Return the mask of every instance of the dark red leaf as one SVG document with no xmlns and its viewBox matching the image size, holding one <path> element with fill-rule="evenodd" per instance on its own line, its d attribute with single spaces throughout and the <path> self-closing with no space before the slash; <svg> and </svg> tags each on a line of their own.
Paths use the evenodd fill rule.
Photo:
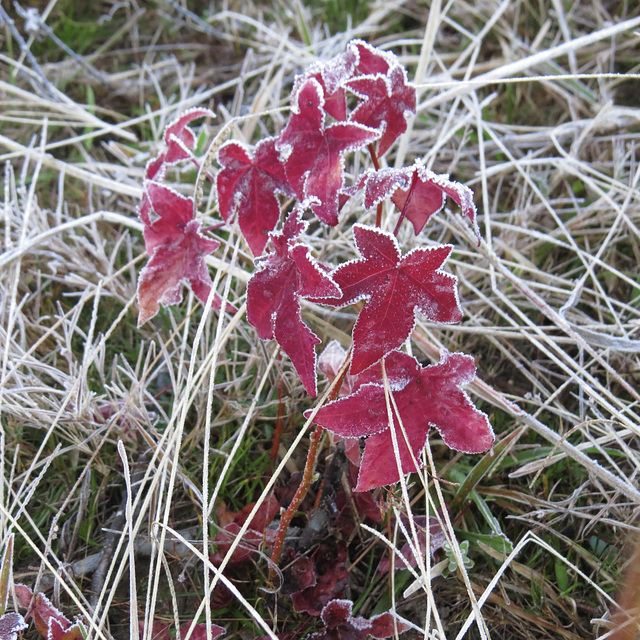
<svg viewBox="0 0 640 640">
<path fill-rule="evenodd" d="M 315 640 L 365 640 L 370 636 L 377 639 L 388 638 L 412 628 L 409 623 L 392 612 L 388 612 L 377 615 L 368 620 L 361 617 L 354 618 L 352 613 L 353 603 L 348 600 L 335 599 L 328 603 L 322 611 L 321 618 L 325 626 L 324 630 L 309 637 Z"/>
<path fill-rule="evenodd" d="M 311 256 L 309 247 L 295 242 L 304 227 L 301 217 L 302 208 L 298 207 L 287 218 L 282 232 L 270 234 L 274 250 L 256 261 L 258 269 L 253 275 L 247 286 L 247 320 L 256 328 L 261 339 L 275 339 L 291 360 L 307 392 L 315 398 L 317 391 L 315 366 L 316 362 L 315 345 L 321 341 L 302 321 L 300 301 L 301 297 L 321 299 L 338 295 L 340 290 L 332 279 Z"/>
<path fill-rule="evenodd" d="M 0 640 L 16 640 L 18 632 L 22 631 L 28 627 L 23 617 L 17 613 L 4 613 L 0 618 Z"/>
<path fill-rule="evenodd" d="M 320 615 L 323 608 L 329 601 L 340 595 L 347 585 L 349 575 L 345 567 L 345 563 L 347 556 L 347 551 L 344 544 L 331 547 L 322 544 L 317 548 L 312 557 L 315 570 L 316 580 L 314 584 L 292 594 L 292 601 L 294 608 L 298 613 L 305 612 L 315 616 Z"/>
<path fill-rule="evenodd" d="M 70 626 L 66 626 L 57 619 L 53 618 L 50 618 L 48 635 L 47 636 L 47 640 L 83 640 L 85 636 L 83 629 L 78 622 Z"/>
<path fill-rule="evenodd" d="M 193 200 L 184 196 L 161 184 L 149 182 L 145 186 L 152 208 L 159 217 L 144 228 L 143 232 L 146 246 L 150 259 L 139 275 L 138 288 L 139 310 L 138 327 L 158 313 L 159 304 L 166 306 L 181 302 L 183 283 L 189 282 L 194 293 L 201 301 L 206 302 L 211 290 L 212 282 L 204 258 L 218 247 L 220 243 L 202 235 L 200 222 L 193 218 Z M 221 298 L 216 294 L 213 303 L 213 308 L 221 308 Z"/>
<path fill-rule="evenodd" d="M 395 236 L 376 228 L 354 225 L 353 230 L 357 247 L 363 258 L 348 262 L 338 267 L 331 275 L 342 291 L 341 298 L 317 301 L 336 306 L 345 306 L 363 298 L 367 299 L 353 330 L 353 356 L 350 370 L 352 374 L 359 373 L 391 351 L 399 347 L 409 336 L 415 324 L 415 309 L 419 310 L 431 321 L 443 323 L 458 322 L 462 316 L 457 294 L 456 277 L 439 270 L 452 251 L 451 245 L 414 249 L 402 257 Z"/>
<path fill-rule="evenodd" d="M 468 218 L 476 235 L 480 240 L 480 235 L 476 217 L 477 210 L 473 201 L 473 192 L 467 186 L 449 179 L 447 174 L 437 174 L 426 168 L 419 159 L 412 167 L 397 169 L 384 169 L 380 171 L 367 173 L 364 180 L 365 186 L 364 203 L 366 208 L 371 208 L 386 199 L 390 198 L 406 218 L 412 222 L 416 236 L 420 233 L 431 216 L 441 210 L 445 201 L 445 194 L 450 196 L 461 208 L 463 215 Z"/>
<path fill-rule="evenodd" d="M 350 116 L 350 121 L 357 122 L 380 131 L 381 137 L 378 143 L 378 155 L 382 156 L 399 136 L 406 131 L 408 118 L 416 111 L 416 94 L 415 87 L 407 81 L 406 72 L 401 65 L 393 65 L 386 75 L 379 74 L 362 76 L 347 81 L 345 85 L 359 97 L 360 103 Z"/>
<path fill-rule="evenodd" d="M 145 180 L 160 182 L 165 175 L 167 165 L 171 165 L 186 159 L 193 158 L 191 151 L 195 146 L 196 141 L 195 134 L 187 125 L 195 119 L 206 116 L 215 117 L 213 112 L 205 108 L 193 108 L 184 112 L 165 128 L 163 140 L 168 147 L 155 158 L 148 162 L 145 172 Z M 145 190 L 139 209 L 139 213 L 141 218 L 146 225 L 150 224 L 149 216 L 151 205 L 148 195 Z"/>
<path fill-rule="evenodd" d="M 345 153 L 359 148 L 376 139 L 379 135 L 377 131 L 357 123 L 336 123 L 324 128 L 324 99 L 322 87 L 317 80 L 310 78 L 304 82 L 293 99 L 292 111 L 289 122 L 277 141 L 276 146 L 285 165 L 286 175 L 299 200 L 311 199 L 311 208 L 318 217 L 326 223 L 332 225 L 337 224 L 339 206 L 338 193 L 344 185 L 343 172 L 343 157 Z"/>
<path fill-rule="evenodd" d="M 357 56 L 356 68 L 361 75 L 386 74 L 391 67 L 398 64 L 397 58 L 393 53 L 383 51 L 361 40 L 352 40 L 349 44 L 349 49 L 356 52 Z"/>
<path fill-rule="evenodd" d="M 255 255 L 261 255 L 268 240 L 268 233 L 274 230 L 280 216 L 280 208 L 277 193 L 281 193 L 286 196 L 294 196 L 293 192 L 287 180 L 284 167 L 275 148 L 276 138 L 267 138 L 256 145 L 252 156 L 247 147 L 235 141 L 226 142 L 219 150 L 218 159 L 222 167 L 217 176 L 216 180 L 220 213 L 226 222 L 237 208 L 238 219 L 241 232 Z"/>
<path fill-rule="evenodd" d="M 54 640 L 61 640 L 64 636 L 64 632 L 72 627 L 76 627 L 57 609 L 43 593 L 37 593 L 34 595 L 30 588 L 19 584 L 14 586 L 19 606 L 26 608 L 25 620 L 32 618 L 38 632 L 46 638 L 50 638 L 49 633 L 56 633 Z M 72 635 L 69 640 L 76 637 Z"/>
<path fill-rule="evenodd" d="M 393 427 L 399 453 L 402 475 L 418 470 L 421 466 L 421 453 L 432 425 L 438 430 L 446 444 L 456 450 L 471 453 L 479 453 L 487 450 L 493 445 L 494 435 L 486 414 L 478 410 L 465 392 L 460 388 L 472 381 L 475 375 L 475 363 L 471 356 L 443 351 L 439 364 L 422 367 L 413 357 L 395 350 L 384 359 L 389 386 L 402 421 L 402 428 L 394 412 Z M 358 388 L 352 395 L 327 404 L 316 414 L 315 422 L 339 435 L 350 438 L 368 436 L 361 464 L 356 491 L 363 491 L 397 482 L 400 477 L 393 444 L 393 436 L 390 429 L 381 366 L 377 364 L 358 376 Z"/>
</svg>

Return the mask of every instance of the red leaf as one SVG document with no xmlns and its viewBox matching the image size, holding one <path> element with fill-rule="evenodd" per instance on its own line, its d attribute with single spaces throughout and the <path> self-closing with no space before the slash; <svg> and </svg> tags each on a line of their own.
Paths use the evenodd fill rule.
<svg viewBox="0 0 640 640">
<path fill-rule="evenodd" d="M 450 196 L 462 209 L 462 214 L 469 219 L 476 235 L 480 240 L 480 235 L 476 217 L 477 210 L 473 201 L 473 192 L 466 185 L 450 180 L 446 174 L 437 174 L 426 168 L 419 159 L 412 167 L 397 169 L 384 169 L 378 172 L 369 172 L 364 179 L 365 185 L 364 203 L 366 208 L 371 208 L 389 197 L 406 218 L 412 222 L 416 236 L 420 233 L 431 216 L 441 210 L 445 201 L 445 194 Z"/>
<path fill-rule="evenodd" d="M 83 640 L 85 636 L 83 629 L 78 622 L 70 626 L 65 627 L 60 621 L 52 617 L 49 622 L 49 629 L 47 637 L 47 640 Z"/>
<path fill-rule="evenodd" d="M 343 156 L 346 152 L 357 149 L 376 139 L 379 135 L 377 131 L 357 123 L 336 123 L 324 128 L 325 117 L 323 109 L 325 103 L 322 87 L 317 80 L 310 78 L 304 82 L 293 99 L 292 111 L 289 122 L 277 141 L 276 146 L 284 162 L 287 177 L 299 200 L 311 199 L 311 208 L 318 217 L 326 223 L 332 225 L 337 224 L 339 203 L 337 194 L 344 185 L 343 172 Z"/>
<path fill-rule="evenodd" d="M 345 567 L 345 561 L 347 557 L 346 547 L 342 544 L 337 546 L 331 547 L 320 545 L 313 554 L 313 561 L 315 570 L 316 580 L 312 585 L 292 594 L 292 601 L 295 611 L 299 613 L 305 612 L 315 616 L 319 615 L 326 604 L 341 593 L 347 585 L 349 574 Z"/>
<path fill-rule="evenodd" d="M 190 637 L 193 640 L 207 640 L 208 636 L 207 633 L 207 623 L 200 623 L 195 625 L 194 629 Z M 215 639 L 215 638 L 226 633 L 225 629 L 212 623 L 209 628 L 211 633 L 211 638 Z M 186 623 L 181 626 L 179 635 L 182 639 L 186 638 L 188 631 L 191 626 L 191 623 Z"/>
<path fill-rule="evenodd" d="M 353 260 L 338 267 L 331 275 L 342 291 L 341 298 L 317 301 L 336 306 L 345 306 L 363 298 L 367 299 L 353 330 L 353 354 L 350 372 L 354 374 L 359 373 L 391 351 L 399 347 L 409 336 L 415 324 L 415 309 L 419 310 L 431 321 L 443 323 L 458 322 L 462 316 L 457 295 L 457 277 L 445 273 L 439 269 L 453 250 L 450 245 L 414 249 L 402 257 L 395 237 L 391 234 L 378 229 L 354 224 L 354 237 L 362 259 Z"/>
<path fill-rule="evenodd" d="M 352 614 L 353 606 L 352 601 L 336 599 L 328 603 L 322 610 L 321 617 L 326 629 L 309 637 L 315 640 L 365 640 L 370 636 L 377 639 L 388 638 L 412 628 L 408 622 L 390 611 L 374 616 L 370 620 L 360 617 L 354 618 Z"/>
<path fill-rule="evenodd" d="M 301 219 L 302 207 L 298 207 L 288 216 L 282 232 L 269 234 L 275 250 L 256 261 L 258 268 L 247 285 L 247 320 L 256 328 L 261 339 L 265 340 L 275 338 L 281 347 L 291 360 L 307 392 L 315 398 L 317 390 L 315 367 L 316 363 L 315 345 L 321 340 L 302 322 L 300 300 L 301 296 L 321 299 L 338 295 L 340 290 L 332 279 L 311 256 L 309 246 L 294 242 L 305 226 Z"/>
<path fill-rule="evenodd" d="M 158 312 L 160 303 L 164 306 L 179 303 L 182 299 L 182 287 L 184 282 L 189 282 L 194 293 L 201 301 L 206 302 L 210 293 L 212 282 L 204 258 L 218 247 L 220 243 L 202 235 L 200 222 L 193 218 L 193 200 L 179 194 L 166 186 L 150 181 L 145 186 L 154 211 L 159 217 L 143 229 L 146 247 L 151 258 L 140 274 L 138 284 L 139 311 L 138 326 L 143 324 Z M 213 308 L 221 308 L 221 298 L 216 294 L 213 303 Z"/>
<path fill-rule="evenodd" d="M 341 121 L 346 120 L 346 100 L 343 82 L 353 77 L 355 73 L 355 65 L 358 59 L 356 48 L 349 47 L 345 52 L 336 56 L 324 64 L 318 64 L 311 66 L 304 75 L 296 78 L 292 95 L 295 95 L 300 88 L 308 79 L 313 78 L 319 82 L 322 88 L 324 96 L 324 111 L 336 119 Z"/>
<path fill-rule="evenodd" d="M 14 586 L 19 606 L 26 608 L 25 620 L 32 618 L 38 632 L 46 638 L 51 638 L 54 640 L 60 640 L 65 637 L 64 634 L 67 630 L 72 630 L 78 626 L 77 624 L 73 625 L 50 601 L 43 593 L 37 593 L 34 595 L 30 588 L 19 584 Z M 68 640 L 77 636 L 71 635 Z"/>
<path fill-rule="evenodd" d="M 256 145 L 252 157 L 249 150 L 243 145 L 234 141 L 227 142 L 220 148 L 218 159 L 222 167 L 217 176 L 218 201 L 221 215 L 226 222 L 238 208 L 238 219 L 241 232 L 255 255 L 261 255 L 268 240 L 268 233 L 274 230 L 280 216 L 280 207 L 277 195 L 278 191 L 286 196 L 294 196 L 293 192 L 286 178 L 284 166 L 280 161 L 275 146 L 276 138 L 267 138 Z"/>
<path fill-rule="evenodd" d="M 356 52 L 357 56 L 356 68 L 361 75 L 386 74 L 390 68 L 398 63 L 396 56 L 392 53 L 383 51 L 361 40 L 352 40 L 349 44 L 349 49 Z"/>
<path fill-rule="evenodd" d="M 148 162 L 145 172 L 145 179 L 159 181 L 164 177 L 167 165 L 171 165 L 188 158 L 193 158 L 191 151 L 195 146 L 196 142 L 195 134 L 187 125 L 195 119 L 205 116 L 216 117 L 213 112 L 205 108 L 192 108 L 183 113 L 166 127 L 163 138 L 167 148 L 156 157 Z M 139 207 L 139 214 L 145 224 L 150 224 L 149 215 L 152 206 L 145 191 Z"/>
<path fill-rule="evenodd" d="M 229 560 L 229 564 L 240 564 L 266 543 L 272 543 L 276 532 L 266 529 L 280 510 L 280 504 L 271 492 L 262 503 L 251 521 L 251 527 L 247 529 L 240 543 L 236 548 Z M 218 548 L 211 560 L 216 566 L 220 565 L 232 544 L 255 506 L 255 502 L 246 506 L 240 511 L 235 514 L 224 509 L 216 509 L 219 523 L 227 522 L 215 537 L 213 542 Z M 233 516 L 231 523 L 228 519 Z"/>
<path fill-rule="evenodd" d="M 17 613 L 4 613 L 0 618 L 0 640 L 16 640 L 17 637 L 17 633 L 27 628 L 28 626 L 21 615 Z"/>
<path fill-rule="evenodd" d="M 344 84 L 359 97 L 361 101 L 350 117 L 350 121 L 355 121 L 372 128 L 379 129 L 381 134 L 378 144 L 378 155 L 382 156 L 399 136 L 406 131 L 408 118 L 416 112 L 416 94 L 415 87 L 407 81 L 405 68 L 399 65 L 393 65 L 385 75 L 380 74 L 361 76 L 348 81 Z"/>
<path fill-rule="evenodd" d="M 471 453 L 479 453 L 487 450 L 493 445 L 494 435 L 486 414 L 478 410 L 465 392 L 460 388 L 472 381 L 475 375 L 475 365 L 472 356 L 444 351 L 438 364 L 422 367 L 413 357 L 395 350 L 385 360 L 388 382 L 402 422 L 408 446 L 397 416 L 393 413 L 393 423 L 403 475 L 421 468 L 420 453 L 425 445 L 430 427 L 434 426 L 440 433 L 447 445 L 456 450 Z M 393 453 L 393 439 L 389 426 L 381 366 L 377 364 L 358 376 L 358 389 L 352 395 L 327 404 L 316 414 L 315 422 L 339 435 L 350 438 L 368 436 L 361 464 L 356 491 L 363 491 L 396 482 L 400 479 L 397 462 Z"/>
</svg>

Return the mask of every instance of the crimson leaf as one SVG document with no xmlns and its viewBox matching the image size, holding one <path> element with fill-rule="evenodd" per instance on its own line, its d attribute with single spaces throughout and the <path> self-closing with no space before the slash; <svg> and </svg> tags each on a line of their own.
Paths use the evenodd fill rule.
<svg viewBox="0 0 640 640">
<path fill-rule="evenodd" d="M 420 454 L 425 444 L 431 425 L 438 430 L 446 444 L 456 450 L 471 453 L 479 453 L 487 450 L 493 445 L 494 435 L 486 414 L 478 410 L 468 396 L 460 387 L 467 385 L 475 377 L 475 365 L 472 356 L 444 351 L 438 364 L 422 367 L 415 358 L 395 350 L 384 359 L 390 389 L 402 423 L 402 429 L 397 415 L 393 414 L 393 425 L 403 475 L 421 468 Z M 316 415 L 314 422 L 341 436 L 351 438 L 368 436 L 361 464 L 356 491 L 363 491 L 396 482 L 400 477 L 397 462 L 393 454 L 393 436 L 390 429 L 381 365 L 376 364 L 359 375 L 357 390 L 351 395 L 326 404 Z"/>
<path fill-rule="evenodd" d="M 268 233 L 274 230 L 280 215 L 280 208 L 277 196 L 278 191 L 286 196 L 294 196 L 293 192 L 287 181 L 284 168 L 275 149 L 276 138 L 267 138 L 256 145 L 252 156 L 249 150 L 243 145 L 234 141 L 227 142 L 219 150 L 218 159 L 222 167 L 217 176 L 216 180 L 220 213 L 227 222 L 237 207 L 240 230 L 255 255 L 261 255 L 268 240 Z"/>
<path fill-rule="evenodd" d="M 340 122 L 332 124 L 325 128 L 324 99 L 322 87 L 315 78 L 305 80 L 294 97 L 290 119 L 275 145 L 284 161 L 287 178 L 299 200 L 311 199 L 311 208 L 320 219 L 331 226 L 337 224 L 339 207 L 338 193 L 344 185 L 343 172 L 343 155 L 348 151 L 357 149 L 376 139 L 379 133 L 375 130 L 360 124 Z"/>
<path fill-rule="evenodd" d="M 352 617 L 353 603 L 349 600 L 334 599 L 322 609 L 321 618 L 325 626 L 324 630 L 309 637 L 315 640 L 365 640 L 370 636 L 377 639 L 388 638 L 412 628 L 409 623 L 392 612 L 386 612 L 375 616 L 368 620 L 361 617 Z"/>
<path fill-rule="evenodd" d="M 412 167 L 397 169 L 386 169 L 376 172 L 368 172 L 361 182 L 365 182 L 364 203 L 366 208 L 371 208 L 389 197 L 406 218 L 412 222 L 416 236 L 420 233 L 431 216 L 441 210 L 445 201 L 445 194 L 450 196 L 462 209 L 462 214 L 468 218 L 476 235 L 480 240 L 480 235 L 476 218 L 477 210 L 473 200 L 473 192 L 466 185 L 450 180 L 447 174 L 437 174 L 426 168 L 419 159 Z"/>
<path fill-rule="evenodd" d="M 194 293 L 201 301 L 206 302 L 210 293 L 212 282 L 204 258 L 218 247 L 220 243 L 202 235 L 200 231 L 200 222 L 193 218 L 193 200 L 184 196 L 165 186 L 154 182 L 149 182 L 145 186 L 152 208 L 159 217 L 145 226 L 143 232 L 147 251 L 150 259 L 140 274 L 138 284 L 139 313 L 138 326 L 143 324 L 158 312 L 159 304 L 168 305 L 179 303 L 182 299 L 182 283 L 188 281 Z M 221 308 L 221 298 L 216 294 L 213 303 L 214 308 Z"/>
<path fill-rule="evenodd" d="M 256 260 L 258 268 L 247 285 L 247 319 L 257 330 L 261 340 L 275 339 L 291 360 L 307 392 L 315 398 L 317 390 L 315 345 L 321 341 L 302 321 L 300 297 L 321 299 L 340 295 L 340 290 L 332 279 L 311 256 L 309 247 L 295 241 L 306 226 L 301 219 L 302 205 L 293 210 L 286 220 L 282 232 L 269 234 L 275 250 Z"/>
<path fill-rule="evenodd" d="M 188 124 L 195 119 L 206 116 L 215 117 L 213 112 L 205 108 L 192 108 L 184 112 L 167 126 L 163 137 L 166 147 L 158 156 L 148 162 L 145 172 L 145 179 L 159 181 L 164 177 L 167 165 L 171 165 L 183 160 L 193 158 L 191 151 L 195 147 L 196 141 L 195 135 Z M 140 216 L 145 224 L 149 224 L 150 202 L 145 192 L 139 207 Z"/>
<path fill-rule="evenodd" d="M 453 250 L 450 245 L 414 249 L 402 257 L 395 237 L 391 234 L 378 229 L 354 224 L 353 231 L 358 250 L 363 257 L 340 265 L 331 275 L 342 292 L 341 298 L 317 301 L 336 306 L 345 306 L 363 298 L 367 299 L 353 330 L 353 354 L 350 372 L 354 374 L 359 373 L 402 344 L 409 336 L 415 324 L 415 309 L 420 310 L 429 320 L 444 323 L 458 322 L 462 316 L 457 294 L 457 277 L 445 273 L 439 269 Z"/>
<path fill-rule="evenodd" d="M 345 85 L 359 97 L 360 103 L 351 115 L 350 120 L 381 130 L 381 137 L 378 143 L 378 155 L 382 156 L 399 136 L 406 131 L 408 118 L 416 112 L 416 94 L 415 87 L 407 81 L 405 68 L 399 65 L 393 65 L 386 75 L 379 74 L 362 76 L 347 81 Z"/>
<path fill-rule="evenodd" d="M 349 50 L 354 51 L 357 55 L 357 60 L 356 67 L 359 73 L 363 75 L 380 74 L 386 74 L 393 65 L 398 64 L 397 59 L 393 53 L 383 51 L 361 40 L 352 40 L 349 44 Z"/>
<path fill-rule="evenodd" d="M 310 78 L 316 79 L 321 85 L 325 99 L 323 107 L 325 112 L 338 120 L 346 120 L 346 100 L 343 82 L 353 77 L 358 56 L 357 51 L 350 47 L 345 52 L 336 56 L 324 64 L 318 64 L 311 66 L 303 76 L 298 76 L 294 85 L 293 94 L 295 95 L 301 86 Z"/>
</svg>

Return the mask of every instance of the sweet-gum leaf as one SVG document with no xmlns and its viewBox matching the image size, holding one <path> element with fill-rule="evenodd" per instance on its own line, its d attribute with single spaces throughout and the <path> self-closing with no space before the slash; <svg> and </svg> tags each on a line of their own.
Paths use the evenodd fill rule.
<svg viewBox="0 0 640 640">
<path fill-rule="evenodd" d="M 299 200 L 312 199 L 311 208 L 322 221 L 330 225 L 337 225 L 339 206 L 338 194 L 344 185 L 343 169 L 345 153 L 362 147 L 379 137 L 378 131 L 357 123 L 340 122 L 325 127 L 324 98 L 322 86 L 315 78 L 309 78 L 299 88 L 293 99 L 290 119 L 275 145 L 284 164 L 287 177 Z"/>
<path fill-rule="evenodd" d="M 188 282 L 194 293 L 201 301 L 206 302 L 210 293 L 212 284 L 205 257 L 217 249 L 220 243 L 202 235 L 200 222 L 193 218 L 193 200 L 184 196 L 165 186 L 154 182 L 149 182 L 144 186 L 153 210 L 159 217 L 144 227 L 143 234 L 150 259 L 139 275 L 138 286 L 139 311 L 138 326 L 155 316 L 159 309 L 159 305 L 167 306 L 181 302 L 183 284 Z M 221 308 L 221 298 L 216 294 L 213 303 L 213 308 Z"/>
<path fill-rule="evenodd" d="M 416 112 L 416 91 L 414 86 L 407 81 L 405 69 L 399 65 L 393 65 L 385 75 L 379 74 L 362 76 L 349 80 L 345 84 L 359 99 L 359 104 L 350 116 L 350 121 L 357 122 L 380 131 L 381 136 L 378 142 L 378 155 L 382 156 L 402 133 L 406 131 L 408 118 Z"/>
<path fill-rule="evenodd" d="M 281 232 L 270 234 L 273 250 L 256 262 L 258 268 L 247 285 L 247 318 L 250 324 L 256 328 L 261 339 L 275 339 L 291 360 L 307 392 L 315 397 L 317 390 L 315 345 L 321 341 L 303 322 L 301 316 L 300 297 L 310 297 L 322 299 L 339 295 L 340 290 L 332 279 L 311 256 L 309 247 L 295 241 L 304 228 L 301 217 L 302 207 L 297 207 L 288 217 Z"/>
<path fill-rule="evenodd" d="M 277 224 L 280 216 L 280 207 L 277 195 L 294 196 L 293 192 L 287 180 L 284 167 L 275 148 L 276 138 L 267 138 L 256 145 L 252 153 L 247 147 L 235 141 L 226 142 L 219 150 L 218 160 L 222 167 L 216 178 L 218 201 L 221 216 L 226 222 L 238 209 L 238 220 L 241 232 L 255 255 L 261 255 L 267 243 L 269 232 L 273 231 Z"/>
<path fill-rule="evenodd" d="M 443 209 L 447 194 L 461 207 L 462 215 L 468 219 L 479 240 L 480 236 L 477 220 L 477 210 L 473 200 L 473 192 L 466 185 L 450 180 L 447 174 L 437 174 L 425 167 L 419 159 L 413 166 L 399 169 L 386 169 L 376 172 L 368 172 L 361 181 L 364 185 L 364 204 L 366 208 L 372 208 L 380 202 L 390 198 L 402 213 L 412 224 L 416 235 L 420 233 L 432 215 Z"/>
<path fill-rule="evenodd" d="M 362 617 L 353 617 L 353 604 L 350 600 L 334 599 L 322 609 L 321 618 L 325 626 L 324 630 L 311 636 L 315 640 L 366 640 L 369 636 L 378 639 L 388 638 L 412 628 L 410 624 L 395 613 L 387 612 L 377 615 L 368 620 Z"/>
<path fill-rule="evenodd" d="M 363 298 L 367 300 L 361 311 L 353 331 L 353 354 L 350 372 L 354 374 L 359 373 L 402 344 L 409 336 L 415 324 L 415 311 L 419 310 L 431 321 L 443 323 L 458 322 L 462 316 L 457 294 L 457 278 L 439 270 L 453 249 L 450 245 L 414 249 L 402 257 L 396 238 L 391 234 L 378 229 L 354 224 L 353 231 L 357 247 L 362 257 L 339 266 L 331 275 L 342 292 L 341 297 L 317 302 L 339 306 L 345 306 Z"/>
<path fill-rule="evenodd" d="M 386 74 L 393 65 L 398 64 L 396 56 L 390 52 L 383 51 L 361 40 L 352 40 L 348 46 L 349 50 L 354 51 L 357 56 L 356 68 L 359 73 L 363 75 L 380 74 Z"/>
<path fill-rule="evenodd" d="M 23 617 L 17 613 L 7 613 L 0 616 L 0 640 L 16 640 L 17 636 L 17 633 L 27 628 L 28 626 Z"/>
<path fill-rule="evenodd" d="M 368 436 L 362 458 L 356 491 L 363 491 L 396 482 L 401 478 L 394 454 L 393 437 L 389 429 L 394 428 L 403 475 L 421 468 L 421 454 L 431 427 L 435 427 L 447 445 L 456 450 L 471 453 L 480 453 L 490 449 L 494 440 L 494 435 L 486 414 L 478 410 L 462 388 L 475 377 L 475 364 L 471 356 L 443 351 L 439 363 L 423 367 L 413 357 L 395 350 L 386 357 L 385 362 L 388 383 L 402 422 L 402 428 L 395 413 L 391 428 L 386 402 L 381 365 L 377 363 L 358 376 L 358 389 L 351 395 L 323 406 L 314 418 L 316 423 L 343 437 Z"/>
</svg>

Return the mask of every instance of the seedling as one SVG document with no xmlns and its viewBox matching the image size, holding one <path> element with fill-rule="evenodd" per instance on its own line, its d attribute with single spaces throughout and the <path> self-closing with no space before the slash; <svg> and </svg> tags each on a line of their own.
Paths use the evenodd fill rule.
<svg viewBox="0 0 640 640">
<path fill-rule="evenodd" d="M 231 140 L 217 150 L 218 170 L 215 176 L 205 170 L 211 160 L 194 156 L 195 136 L 188 125 L 196 118 L 210 114 L 206 109 L 189 110 L 168 127 L 164 137 L 166 149 L 147 166 L 140 212 L 149 260 L 139 279 L 140 325 L 152 318 L 159 306 L 180 302 L 184 282 L 203 303 L 210 297 L 212 280 L 203 259 L 221 244 L 194 214 L 194 198 L 184 196 L 166 184 L 167 169 L 178 162 L 192 162 L 212 183 L 223 225 L 236 225 L 256 259 L 247 288 L 247 319 L 262 340 L 275 340 L 290 360 L 309 396 L 317 396 L 317 345 L 323 341 L 302 321 L 301 310 L 304 300 L 328 307 L 345 307 L 362 301 L 343 372 L 330 402 L 318 410 L 302 485 L 282 518 L 270 559 L 278 564 L 287 527 L 311 483 L 322 428 L 348 439 L 366 438 L 355 492 L 395 483 L 404 475 L 418 470 L 430 428 L 435 426 L 448 446 L 471 454 L 489 450 L 495 438 L 487 416 L 476 408 L 463 389 L 476 375 L 472 356 L 442 351 L 439 363 L 425 366 L 400 349 L 412 336 L 418 311 L 428 322 L 457 323 L 462 317 L 456 278 L 444 270 L 452 245 L 417 247 L 403 254 L 397 235 L 406 219 L 417 237 L 432 216 L 443 208 L 447 195 L 457 203 L 480 239 L 471 189 L 427 169 L 420 160 L 405 168 L 384 168 L 384 156 L 403 132 L 416 110 L 416 92 L 398 58 L 355 39 L 341 55 L 310 68 L 294 81 L 289 119 L 282 131 L 251 146 Z M 310 221 L 330 226 L 348 223 L 341 211 L 350 199 L 366 209 L 376 208 L 376 225 L 353 224 L 354 258 L 338 265 L 321 264 L 304 238 Z M 351 617 L 349 605 L 336 600 L 323 618 L 328 629 L 332 624 L 365 625 Z M 350 165 L 351 175 L 345 171 L 348 162 L 358 153 L 368 154 L 373 167 L 346 181 L 365 161 Z M 382 229 L 383 202 L 395 204 L 397 219 L 384 221 L 393 232 Z M 340 387 L 346 379 L 350 389 L 338 399 Z M 219 309 L 223 301 L 215 293 L 212 306 Z"/>
</svg>

